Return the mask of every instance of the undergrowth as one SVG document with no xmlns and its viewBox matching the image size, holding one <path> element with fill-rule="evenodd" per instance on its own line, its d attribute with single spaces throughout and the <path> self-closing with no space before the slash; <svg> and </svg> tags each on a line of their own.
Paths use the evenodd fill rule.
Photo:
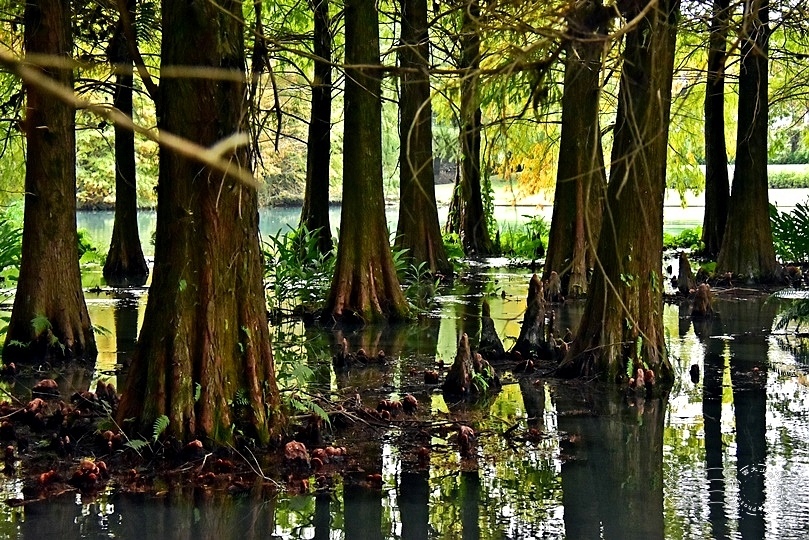
<svg viewBox="0 0 809 540">
<path fill-rule="evenodd" d="M 264 275 L 268 291 L 267 299 L 271 313 L 278 315 L 289 315 L 296 307 L 301 306 L 308 310 L 313 310 L 321 306 L 325 302 L 335 267 L 336 255 L 334 251 L 324 254 L 318 249 L 318 228 L 311 231 L 303 225 L 297 228 L 290 227 L 287 232 L 278 231 L 275 235 L 269 236 L 263 245 Z"/>
<path fill-rule="evenodd" d="M 518 225 L 510 224 L 500 228 L 496 235 L 497 250 L 500 255 L 514 258 L 534 260 L 545 256 L 545 248 L 548 244 L 550 226 L 542 216 L 522 216 L 529 219 L 524 223 Z"/>
<path fill-rule="evenodd" d="M 771 221 L 774 247 L 778 258 L 783 262 L 802 262 L 809 261 L 809 201 L 802 203 L 797 203 L 793 212 L 781 212 L 774 205 L 770 204 L 770 217 Z"/>
<path fill-rule="evenodd" d="M 705 247 L 701 240 L 702 234 L 702 226 L 686 229 L 675 235 L 667 233 L 663 233 L 663 250 L 687 249 L 693 251 L 700 251 Z"/>
</svg>

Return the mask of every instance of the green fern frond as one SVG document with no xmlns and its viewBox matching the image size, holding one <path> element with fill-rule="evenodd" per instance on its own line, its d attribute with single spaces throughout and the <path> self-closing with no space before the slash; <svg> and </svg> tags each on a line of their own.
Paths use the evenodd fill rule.
<svg viewBox="0 0 809 540">
<path fill-rule="evenodd" d="M 35 337 L 39 337 L 45 332 L 51 329 L 52 325 L 46 316 L 42 315 L 36 315 L 31 321 L 33 332 Z"/>
<path fill-rule="evenodd" d="M 123 444 L 124 446 L 132 449 L 138 452 L 149 445 L 148 441 L 141 439 L 132 439 Z"/>
<path fill-rule="evenodd" d="M 799 332 L 802 326 L 809 324 L 809 299 L 793 300 L 789 307 L 779 315 L 775 327 L 776 330 L 783 330 L 792 322 L 796 323 L 795 333 Z"/>
<path fill-rule="evenodd" d="M 155 419 L 153 427 L 153 440 L 155 443 L 169 425 L 170 421 L 166 415 L 161 415 Z"/>
</svg>

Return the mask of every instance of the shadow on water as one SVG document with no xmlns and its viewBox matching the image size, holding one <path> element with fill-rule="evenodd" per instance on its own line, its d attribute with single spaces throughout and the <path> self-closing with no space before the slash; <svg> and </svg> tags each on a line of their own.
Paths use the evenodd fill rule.
<svg viewBox="0 0 809 540">
<path fill-rule="evenodd" d="M 664 319 L 670 355 L 679 379 L 668 396 L 648 399 L 601 387 L 504 374 L 502 392 L 475 404 L 446 403 L 437 387 L 424 385 L 424 370 L 451 364 L 461 331 L 478 340 L 481 301 L 488 300 L 495 326 L 508 350 L 520 331 L 529 274 L 490 269 L 486 280 L 460 280 L 454 290 L 440 297 L 436 313 L 415 324 L 348 332 L 303 327 L 297 321 L 274 328 L 276 361 L 282 371 L 303 363 L 314 373 L 308 390 L 345 400 L 359 394 L 365 405 L 375 409 L 377 399 L 412 393 L 419 400 L 423 430 L 405 430 L 395 423 L 377 428 L 377 436 L 362 442 L 353 433 L 323 433 L 327 441 L 347 447 L 354 470 L 318 491 L 313 477 L 309 492 L 296 495 L 255 487 L 239 495 L 212 488 L 166 485 L 159 495 L 123 493 L 112 489 L 90 501 L 73 494 L 0 513 L 0 534 L 35 538 L 52 536 L 129 537 L 359 538 L 644 538 L 802 538 L 809 527 L 809 427 L 805 421 L 809 405 L 806 345 L 770 332 L 780 304 L 755 295 L 735 299 L 732 292 L 717 294 L 717 318 L 691 321 L 688 305 L 665 306 Z M 98 378 L 121 381 L 121 370 L 133 348 L 146 297 L 138 293 L 87 295 L 93 322 L 111 331 L 99 339 L 100 356 L 95 366 L 77 366 L 60 374 L 59 386 L 66 394 L 91 387 Z M 352 352 L 362 348 L 371 356 L 384 349 L 387 362 L 336 374 L 330 359 L 344 338 Z M 554 320 L 558 333 L 575 328 L 584 304 L 575 301 L 555 308 Z M 460 457 L 454 433 L 459 423 L 473 427 L 477 435 L 471 456 Z M 20 478 L 8 474 L 0 487 L 2 498 L 19 496 Z M 34 381 L 18 381 L 6 389 L 24 399 Z M 366 479 L 372 473 L 382 475 L 381 486 Z M 698 367 L 700 377 L 692 382 L 688 369 Z"/>
</svg>

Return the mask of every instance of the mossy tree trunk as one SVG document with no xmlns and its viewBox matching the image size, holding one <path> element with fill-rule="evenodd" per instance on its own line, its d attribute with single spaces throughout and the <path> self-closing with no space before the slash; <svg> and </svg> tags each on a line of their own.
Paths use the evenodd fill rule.
<svg viewBox="0 0 809 540">
<path fill-rule="evenodd" d="M 606 181 L 599 123 L 600 77 L 606 25 L 610 17 L 600 1 L 589 1 L 572 10 L 567 18 L 568 32 L 572 38 L 566 47 L 565 71 L 562 101 L 562 123 L 557 180 L 547 254 L 542 280 L 548 280 L 552 271 L 556 271 L 562 280 L 562 294 L 575 297 L 586 294 L 588 286 L 588 267 L 592 260 L 601 224 L 603 197 Z"/>
<path fill-rule="evenodd" d="M 3 354 L 4 360 L 37 362 L 62 358 L 95 357 L 96 346 L 82 290 L 79 266 L 76 229 L 75 109 L 32 85 L 26 85 L 26 114 L 24 126 L 27 146 L 24 222 L 20 274 Z M 25 3 L 24 20 L 24 43 L 27 54 L 47 55 L 59 61 L 68 61 L 73 49 L 70 0 L 36 0 Z M 73 88 L 73 76 L 70 68 L 48 67 L 42 72 L 63 87 Z"/>
<path fill-rule="evenodd" d="M 331 73 L 332 40 L 330 27 L 329 0 L 310 0 L 314 18 L 313 47 L 314 59 L 314 71 L 312 84 L 311 113 L 308 131 L 306 185 L 300 223 L 310 231 L 318 230 L 318 248 L 322 254 L 330 253 L 333 248 L 329 215 L 330 147 L 332 71 Z"/>
<path fill-rule="evenodd" d="M 434 274 L 448 275 L 452 270 L 446 255 L 441 235 L 436 204 L 432 146 L 432 115 L 429 72 L 430 49 L 428 31 L 428 12 L 426 0 L 401 0 L 402 15 L 401 46 L 399 53 L 399 61 L 402 69 L 400 95 L 400 207 L 396 243 L 397 247 L 408 250 L 406 256 L 416 264 L 425 263 L 427 269 Z"/>
<path fill-rule="evenodd" d="M 717 271 L 730 272 L 755 279 L 772 280 L 778 266 L 775 256 L 769 212 L 767 164 L 768 160 L 768 45 L 770 33 L 768 23 L 768 2 L 764 0 L 753 0 L 744 4 L 744 21 L 740 47 L 739 102 L 737 143 L 733 185 L 725 231 L 717 262 Z"/>
<path fill-rule="evenodd" d="M 630 368 L 647 367 L 654 370 L 659 381 L 672 381 L 673 371 L 665 353 L 662 313 L 662 233 L 667 144 L 675 41 L 679 4 L 678 0 L 665 0 L 639 18 L 635 27 L 626 34 L 610 176 L 603 222 L 597 250 L 596 267 L 583 318 L 563 366 L 570 374 L 588 376 L 598 374 L 613 381 Z M 619 5 L 626 20 L 634 20 L 645 6 L 645 2 L 624 2 Z"/>
<path fill-rule="evenodd" d="M 483 202 L 480 164 L 481 160 L 481 141 L 482 119 L 479 94 L 479 74 L 481 54 L 480 50 L 481 42 L 479 31 L 480 8 L 478 0 L 468 0 L 462 4 L 460 44 L 461 50 L 459 69 L 461 73 L 460 90 L 460 132 L 461 164 L 451 202 L 447 228 L 451 232 L 459 233 L 466 256 L 486 256 L 491 254 L 493 249 Z"/>
<path fill-rule="evenodd" d="M 154 274 L 142 328 L 118 412 L 118 422 L 134 417 L 133 431 L 149 435 L 156 416 L 167 415 L 170 420 L 168 432 L 179 440 L 197 439 L 222 444 L 232 441 L 234 425 L 265 445 L 281 422 L 264 295 L 258 233 L 257 192 L 215 171 L 161 147 Z M 246 113 L 242 3 L 231 0 L 216 4 L 168 0 L 162 3 L 162 72 L 182 66 L 228 70 L 237 77 L 217 78 L 213 70 L 210 77 L 162 77 L 159 128 L 208 146 L 243 129 Z M 247 153 L 239 149 L 232 155 L 233 167 L 249 163 Z"/>
<path fill-rule="evenodd" d="M 134 131 L 115 125 L 115 215 L 111 242 L 103 270 L 103 275 L 107 283 L 112 286 L 140 286 L 146 283 L 149 271 L 144 256 L 139 235 L 137 217 L 137 197 Z M 117 71 L 113 100 L 113 106 L 129 117 L 133 115 L 133 62 L 126 43 L 123 18 L 119 18 L 118 24 L 109 49 L 109 61 Z M 130 22 L 135 20 L 135 0 L 127 0 L 126 4 Z"/>
<path fill-rule="evenodd" d="M 345 322 L 367 322 L 384 319 L 403 319 L 407 312 L 407 304 L 399 284 L 392 258 L 385 215 L 382 174 L 381 127 L 381 74 L 379 54 L 378 14 L 374 0 L 347 0 L 345 7 L 346 42 L 345 127 L 343 158 L 343 196 L 339 242 L 335 273 L 324 312 L 324 318 Z"/>
<path fill-rule="evenodd" d="M 719 253 L 726 224 L 730 194 L 727 152 L 725 134 L 725 92 L 724 88 L 727 39 L 730 13 L 729 8 L 729 0 L 714 0 L 710 26 L 706 91 L 704 106 L 705 120 L 704 132 L 705 136 L 705 165 L 706 169 L 705 188 L 705 210 L 702 232 L 705 256 L 715 258 Z"/>
</svg>

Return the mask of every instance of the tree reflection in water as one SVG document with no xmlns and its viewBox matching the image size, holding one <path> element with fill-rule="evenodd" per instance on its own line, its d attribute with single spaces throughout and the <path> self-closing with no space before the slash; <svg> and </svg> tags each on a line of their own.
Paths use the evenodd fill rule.
<svg viewBox="0 0 809 540">
<path fill-rule="evenodd" d="M 558 392 L 556 401 L 559 418 L 559 430 L 565 434 L 561 444 L 562 460 L 562 479 L 565 531 L 567 538 L 597 538 L 614 539 L 655 539 L 664 537 L 662 464 L 664 418 L 668 396 L 648 398 L 627 395 L 614 389 L 581 385 L 578 393 L 570 391 Z"/>
<path fill-rule="evenodd" d="M 362 459 L 362 472 L 356 478 L 334 479 L 331 493 L 310 492 L 299 496 L 255 488 L 246 493 L 229 494 L 221 488 L 165 486 L 159 496 L 110 492 L 83 501 L 75 494 L 14 509 L 20 519 L 6 513 L 0 536 L 190 537 L 289 538 L 639 538 L 721 538 L 800 537 L 807 524 L 809 502 L 800 481 L 809 467 L 805 374 L 806 356 L 793 346 L 786 352 L 779 351 L 769 331 L 778 306 L 760 299 L 731 300 L 719 295 L 715 306 L 721 317 L 691 322 L 688 306 L 666 306 L 674 355 L 681 377 L 669 398 L 641 399 L 579 383 L 507 379 L 501 393 L 476 405 L 452 410 L 423 381 L 423 370 L 436 368 L 436 356 L 451 360 L 460 330 L 476 333 L 480 299 L 488 289 L 462 282 L 459 297 L 449 297 L 440 318 L 430 318 L 413 325 L 342 333 L 302 327 L 299 343 L 278 344 L 278 358 L 304 362 L 315 371 L 314 392 L 360 394 L 373 409 L 378 398 L 362 389 L 372 385 L 393 399 L 409 392 L 417 396 L 422 414 L 436 424 L 456 426 L 458 419 L 474 427 L 478 435 L 475 459 L 460 460 L 452 427 L 445 433 L 426 428 L 416 436 L 394 424 L 380 428 L 378 441 L 364 445 L 353 439 L 334 441 L 349 448 L 350 461 Z M 513 284 L 499 275 L 508 297 L 487 295 L 500 329 L 508 325 L 512 338 L 519 330 L 527 275 L 515 277 Z M 340 375 L 332 372 L 332 347 L 345 336 L 353 352 L 362 346 L 371 355 L 382 347 L 390 360 L 385 367 L 371 366 Z M 132 345 L 138 312 L 129 301 L 117 300 L 114 325 L 119 356 Z M 558 334 L 576 325 L 581 304 L 569 303 L 555 307 Z M 90 371 L 79 369 L 58 374 L 66 392 L 91 387 Z M 8 390 L 28 400 L 33 381 L 18 380 L 3 383 Z M 367 486 L 366 475 L 381 472 L 386 480 L 381 489 Z M 701 382 L 692 385 L 687 372 L 692 362 L 701 366 Z M 4 494 L 15 498 L 14 477 L 8 476 Z M 418 448 L 434 445 L 426 461 L 417 459 Z M 774 354 L 781 352 L 787 369 L 774 369 Z"/>
</svg>

